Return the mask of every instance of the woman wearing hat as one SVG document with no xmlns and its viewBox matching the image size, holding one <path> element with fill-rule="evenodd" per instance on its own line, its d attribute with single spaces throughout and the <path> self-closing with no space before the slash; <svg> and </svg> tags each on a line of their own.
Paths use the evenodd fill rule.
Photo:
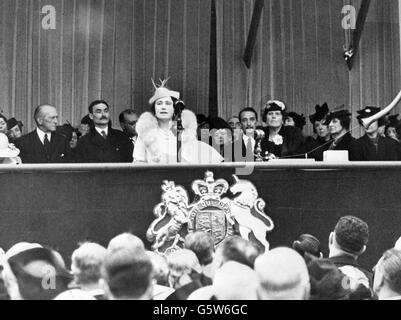
<svg viewBox="0 0 401 320">
<path fill-rule="evenodd" d="M 355 141 L 349 158 L 354 161 L 396 161 L 401 160 L 400 144 L 396 140 L 386 137 L 381 136 L 379 133 L 379 129 L 384 123 L 384 119 L 382 118 L 369 125 L 369 127 L 365 128 L 365 135 Z M 370 117 L 380 112 L 381 108 L 368 106 L 358 112 L 357 119 L 362 126 L 362 120 Z"/>
<path fill-rule="evenodd" d="M 284 126 L 284 121 L 286 114 L 285 112 L 286 108 L 284 103 L 276 100 L 267 102 L 264 111 L 263 120 L 266 124 L 266 138 L 264 138 L 261 145 L 262 149 L 262 154 L 271 159 L 286 157 L 290 158 L 293 157 L 302 157 L 305 151 L 305 143 L 304 138 L 300 129 L 290 126 Z"/>
<path fill-rule="evenodd" d="M 215 118 L 210 118 L 209 122 L 210 126 L 210 132 L 211 136 L 210 143 L 220 154 L 224 159 L 225 162 L 233 162 L 233 131 L 228 123 L 222 118 L 217 117 Z"/>
<path fill-rule="evenodd" d="M 8 120 L 7 124 L 8 132 L 7 134 L 9 138 L 11 143 L 14 143 L 14 141 L 21 137 L 22 137 L 22 129 L 23 125 L 21 121 L 18 121 L 14 118 L 12 118 Z"/>
<path fill-rule="evenodd" d="M 22 163 L 20 158 L 18 156 L 20 152 L 21 151 L 14 146 L 15 145 L 9 144 L 9 141 L 7 137 L 4 133 L 0 133 L 0 164 L 7 164 L 11 165 L 13 164 L 17 165 Z"/>
<path fill-rule="evenodd" d="M 318 161 L 323 161 L 323 153 L 329 149 L 331 137 L 329 131 L 328 125 L 325 124 L 326 117 L 329 113 L 329 109 L 327 103 L 322 104 L 324 105 L 316 105 L 315 110 L 316 112 L 309 117 L 310 121 L 313 126 L 313 131 L 316 137 L 308 137 L 307 142 L 308 158 L 316 159 L 314 160 Z"/>
<path fill-rule="evenodd" d="M 151 112 L 146 112 L 141 115 L 137 123 L 136 129 L 138 133 L 138 139 L 134 150 L 133 157 L 135 163 L 173 164 L 177 162 L 177 134 L 175 118 L 176 118 L 176 103 L 180 97 L 179 92 L 170 90 L 165 86 L 167 81 L 165 79 L 158 87 L 154 82 L 155 91 L 154 95 L 149 101 L 151 108 Z M 181 139 L 180 162 L 185 163 L 198 163 L 202 164 L 219 163 L 223 160 L 219 153 L 207 144 L 197 140 L 197 120 L 195 114 L 188 110 L 182 110 L 182 122 L 183 130 L 181 134 Z"/>
<path fill-rule="evenodd" d="M 349 131 L 350 127 L 351 119 L 351 114 L 346 110 L 338 110 L 340 111 L 333 112 L 328 114 L 325 124 L 329 126 L 329 131 L 333 140 L 333 141 L 329 147 L 329 150 L 342 150 L 351 151 L 355 139 Z"/>
</svg>

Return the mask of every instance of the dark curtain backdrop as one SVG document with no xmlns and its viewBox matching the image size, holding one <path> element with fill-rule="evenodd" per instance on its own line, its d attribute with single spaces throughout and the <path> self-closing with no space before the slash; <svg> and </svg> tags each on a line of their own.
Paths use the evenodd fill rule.
<svg viewBox="0 0 401 320">
<path fill-rule="evenodd" d="M 315 104 L 327 101 L 330 107 L 334 108 L 343 104 L 353 112 L 367 105 L 383 106 L 388 104 L 400 90 L 400 46 L 398 0 L 372 0 L 370 9 L 361 41 L 360 51 L 355 60 L 353 69 L 350 73 L 343 58 L 343 48 L 347 34 L 341 26 L 342 17 L 341 11 L 344 4 L 353 4 L 359 12 L 361 0 L 266 0 L 253 57 L 251 68 L 248 70 L 242 61 L 255 0 L 216 0 L 217 14 L 218 88 L 219 112 L 224 117 L 229 117 L 248 105 L 260 110 L 263 103 L 272 98 L 285 101 L 291 110 L 308 115 L 313 113 Z M 354 119 L 355 135 L 360 134 Z M 307 133 L 312 133 L 312 126 L 308 123 Z"/>
<path fill-rule="evenodd" d="M 15 116 L 26 124 L 29 130 L 33 127 L 32 112 L 37 105 L 47 103 L 55 105 L 58 109 L 61 122 L 68 121 L 76 125 L 87 112 L 88 103 L 95 99 L 102 98 L 110 102 L 112 106 L 114 124 L 117 124 L 119 112 L 131 106 L 141 112 L 148 109 L 147 102 L 152 94 L 151 77 L 156 79 L 170 77 L 169 86 L 181 92 L 188 106 L 196 112 L 208 113 L 209 86 L 210 26 L 211 0 L 0 0 L 0 108 L 7 117 Z M 42 30 L 41 21 L 45 15 L 40 13 L 44 5 L 53 5 L 56 10 L 56 30 Z"/>
</svg>

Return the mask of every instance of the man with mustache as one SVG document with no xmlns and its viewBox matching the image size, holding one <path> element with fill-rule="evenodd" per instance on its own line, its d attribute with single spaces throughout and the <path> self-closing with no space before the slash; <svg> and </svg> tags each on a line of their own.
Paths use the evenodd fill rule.
<svg viewBox="0 0 401 320">
<path fill-rule="evenodd" d="M 133 153 L 133 144 L 127 135 L 120 131 L 112 129 L 109 125 L 110 117 L 110 109 L 108 103 L 103 100 L 95 100 L 89 106 L 89 116 L 92 121 L 94 126 L 90 132 L 79 140 L 76 153 L 76 162 L 81 163 L 129 163 L 133 161 L 132 155 Z"/>
<path fill-rule="evenodd" d="M 233 143 L 234 157 L 234 162 L 253 162 L 255 159 L 255 149 L 256 145 L 255 134 L 255 130 L 257 129 L 258 115 L 255 109 L 251 108 L 246 108 L 241 110 L 239 114 L 239 118 L 242 131 L 242 135 Z"/>
</svg>

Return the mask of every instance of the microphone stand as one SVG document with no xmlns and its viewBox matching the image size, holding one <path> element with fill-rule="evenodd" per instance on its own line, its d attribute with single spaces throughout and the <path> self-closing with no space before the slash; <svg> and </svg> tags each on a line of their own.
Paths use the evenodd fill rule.
<svg viewBox="0 0 401 320">
<path fill-rule="evenodd" d="M 181 163 L 182 161 L 181 150 L 182 144 L 182 140 L 181 138 L 183 130 L 184 129 L 182 123 L 182 112 L 185 107 L 184 103 L 180 100 L 178 100 L 175 104 L 176 111 L 177 129 L 177 163 Z"/>
</svg>

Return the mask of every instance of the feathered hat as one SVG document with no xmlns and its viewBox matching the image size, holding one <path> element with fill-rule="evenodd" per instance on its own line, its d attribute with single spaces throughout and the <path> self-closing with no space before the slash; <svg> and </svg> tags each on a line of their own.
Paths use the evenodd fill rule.
<svg viewBox="0 0 401 320">
<path fill-rule="evenodd" d="M 325 102 L 324 104 L 315 106 L 315 114 L 310 115 L 309 118 L 312 124 L 313 124 L 317 121 L 321 121 L 322 120 L 326 117 L 329 112 L 329 108 L 327 103 Z"/>
<path fill-rule="evenodd" d="M 150 98 L 149 103 L 151 105 L 156 101 L 162 98 L 168 97 L 172 97 L 176 99 L 180 99 L 180 93 L 176 91 L 169 90 L 166 86 L 166 82 L 170 79 L 168 78 L 164 80 L 159 79 L 160 83 L 159 85 L 156 84 L 152 78 L 152 83 L 155 89 L 154 95 Z"/>
</svg>

